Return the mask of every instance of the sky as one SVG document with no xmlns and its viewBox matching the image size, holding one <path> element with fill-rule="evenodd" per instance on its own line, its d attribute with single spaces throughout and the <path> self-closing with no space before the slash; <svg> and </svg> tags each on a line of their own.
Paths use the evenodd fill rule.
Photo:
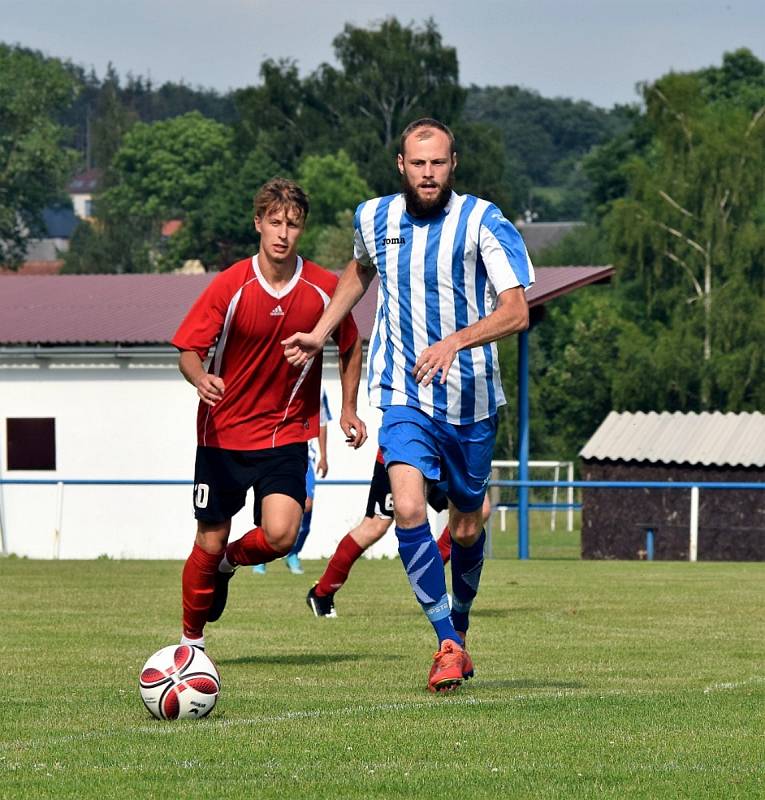
<svg viewBox="0 0 765 800">
<path fill-rule="evenodd" d="M 156 84 L 171 80 L 223 91 L 259 83 L 259 66 L 265 58 L 296 60 L 301 75 L 307 75 L 323 62 L 335 64 L 331 40 L 349 23 L 366 28 L 389 15 L 406 24 L 434 18 L 445 44 L 457 48 L 461 84 L 484 86 L 522 85 L 546 96 L 587 100 L 602 107 L 637 101 L 636 83 L 656 79 L 670 70 L 687 71 L 721 63 L 722 53 L 744 46 L 765 61 L 765 3 L 761 0 L 619 0 L 390 0 L 381 3 L 359 0 L 128 0 L 0 0 L 0 41 L 30 47 L 93 69 L 101 76 L 111 61 L 119 73 L 149 76 Z"/>
</svg>

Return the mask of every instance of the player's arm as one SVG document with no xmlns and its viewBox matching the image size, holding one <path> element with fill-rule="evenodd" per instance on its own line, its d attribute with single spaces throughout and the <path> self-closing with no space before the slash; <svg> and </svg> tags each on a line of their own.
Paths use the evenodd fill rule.
<svg viewBox="0 0 765 800">
<path fill-rule="evenodd" d="M 302 366 L 323 348 L 328 338 L 366 292 L 376 272 L 374 266 L 364 266 L 357 259 L 352 259 L 347 266 L 342 275 L 327 307 L 312 331 L 296 333 L 281 342 L 285 349 L 285 356 L 289 362 L 295 366 Z"/>
<path fill-rule="evenodd" d="M 367 433 L 365 423 L 357 416 L 357 399 L 362 367 L 362 349 L 360 337 L 356 336 L 352 345 L 340 353 L 339 366 L 342 395 L 342 407 L 340 419 L 340 425 L 346 436 L 347 443 L 356 450 L 367 440 Z"/>
<path fill-rule="evenodd" d="M 461 350 L 475 347 L 498 340 L 506 336 L 528 329 L 529 313 L 524 288 L 517 285 L 498 294 L 496 309 L 482 319 L 449 335 L 421 352 L 413 369 L 413 374 L 417 382 L 425 386 L 429 385 L 438 373 L 441 372 L 440 383 L 446 383 L 449 370 L 457 354 Z"/>
<path fill-rule="evenodd" d="M 325 478 L 328 472 L 327 447 L 327 424 L 323 425 L 320 425 L 318 438 L 319 458 L 316 468 L 320 478 Z"/>
<path fill-rule="evenodd" d="M 209 373 L 205 370 L 203 361 L 197 352 L 192 350 L 181 350 L 179 357 L 179 369 L 186 380 L 195 387 L 201 400 L 212 407 L 222 398 L 225 388 L 222 378 Z"/>
</svg>

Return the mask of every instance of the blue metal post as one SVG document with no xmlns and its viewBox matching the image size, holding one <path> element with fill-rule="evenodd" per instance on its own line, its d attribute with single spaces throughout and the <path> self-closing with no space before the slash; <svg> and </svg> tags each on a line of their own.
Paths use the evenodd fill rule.
<svg viewBox="0 0 765 800">
<path fill-rule="evenodd" d="M 646 559 L 650 561 L 654 560 L 654 533 L 653 529 L 649 528 L 646 531 Z"/>
<path fill-rule="evenodd" d="M 529 475 L 529 351 L 528 331 L 522 331 L 518 337 L 518 447 L 519 481 L 529 481 Z M 523 485 L 518 488 L 518 558 L 526 561 L 529 557 L 529 487 Z"/>
</svg>

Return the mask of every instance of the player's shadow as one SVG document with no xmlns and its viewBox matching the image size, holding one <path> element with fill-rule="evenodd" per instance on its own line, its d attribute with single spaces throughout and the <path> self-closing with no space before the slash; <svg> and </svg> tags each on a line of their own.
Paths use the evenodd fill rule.
<svg viewBox="0 0 765 800">
<path fill-rule="evenodd" d="M 369 657 L 365 654 L 338 654 L 316 653 L 307 653 L 303 654 L 290 654 L 254 655 L 222 660 L 216 658 L 216 663 L 223 665 L 253 665 L 298 666 L 319 666 L 347 662 L 358 662 Z M 397 656 L 389 655 L 375 655 L 375 660 L 395 660 Z"/>
<path fill-rule="evenodd" d="M 472 690 L 489 689 L 528 690 L 551 689 L 562 691 L 587 688 L 586 684 L 576 681 L 562 681 L 546 680 L 522 679 L 504 680 L 477 680 L 475 683 L 471 681 L 470 685 Z"/>
<path fill-rule="evenodd" d="M 539 607 L 527 606 L 515 606 L 517 607 L 497 608 L 472 609 L 470 613 L 471 618 L 504 618 L 513 615 L 524 614 L 541 610 Z"/>
</svg>

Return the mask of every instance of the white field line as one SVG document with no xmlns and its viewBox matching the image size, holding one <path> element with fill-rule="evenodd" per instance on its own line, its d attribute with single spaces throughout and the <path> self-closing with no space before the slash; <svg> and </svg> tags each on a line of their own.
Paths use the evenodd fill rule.
<svg viewBox="0 0 765 800">
<path fill-rule="evenodd" d="M 446 706 L 496 705 L 519 701 L 580 696 L 588 696 L 575 690 L 567 689 L 552 693 L 514 694 L 504 698 L 481 699 L 468 696 L 450 698 L 444 697 L 434 697 L 429 700 L 393 703 L 348 706 L 336 709 L 294 710 L 280 714 L 231 719 L 205 719 L 194 722 L 180 723 L 158 721 L 134 726 L 128 726 L 115 730 L 103 730 L 39 738 L 35 740 L 20 740 L 0 742 L 0 752 L 89 740 L 108 739 L 128 733 L 158 735 L 189 734 L 188 724 L 200 724 L 208 734 L 213 730 L 258 726 L 288 722 L 296 720 L 347 717 L 363 717 L 416 710 L 439 710 Z M 620 690 L 607 692 L 592 692 L 596 696 L 618 695 L 626 693 Z"/>
<path fill-rule="evenodd" d="M 589 697 L 599 699 L 628 695 L 655 696 L 666 694 L 665 690 L 614 690 L 587 691 L 567 689 L 553 692 L 517 693 L 500 698 L 477 698 L 472 696 L 436 697 L 421 701 L 347 706 L 335 709 L 295 710 L 276 715 L 268 715 L 231 719 L 209 719 L 185 723 L 163 722 L 159 721 L 121 728 L 117 730 L 103 730 L 39 738 L 35 740 L 19 740 L 0 742 L 0 752 L 31 750 L 44 746 L 113 738 L 128 733 L 163 736 L 189 733 L 189 724 L 202 725 L 207 733 L 217 730 L 258 726 L 310 719 L 326 719 L 346 717 L 369 717 L 376 715 L 421 710 L 432 710 L 439 711 L 445 706 L 494 706 L 523 701 Z M 714 684 L 704 689 L 704 694 L 716 691 L 731 690 L 749 685 L 765 682 L 765 678 L 756 676 L 743 681 Z"/>
<path fill-rule="evenodd" d="M 765 676 L 755 676 L 745 680 L 736 682 L 727 682 L 711 684 L 703 689 L 705 695 L 713 692 L 734 690 L 748 686 L 765 682 Z"/>
</svg>

